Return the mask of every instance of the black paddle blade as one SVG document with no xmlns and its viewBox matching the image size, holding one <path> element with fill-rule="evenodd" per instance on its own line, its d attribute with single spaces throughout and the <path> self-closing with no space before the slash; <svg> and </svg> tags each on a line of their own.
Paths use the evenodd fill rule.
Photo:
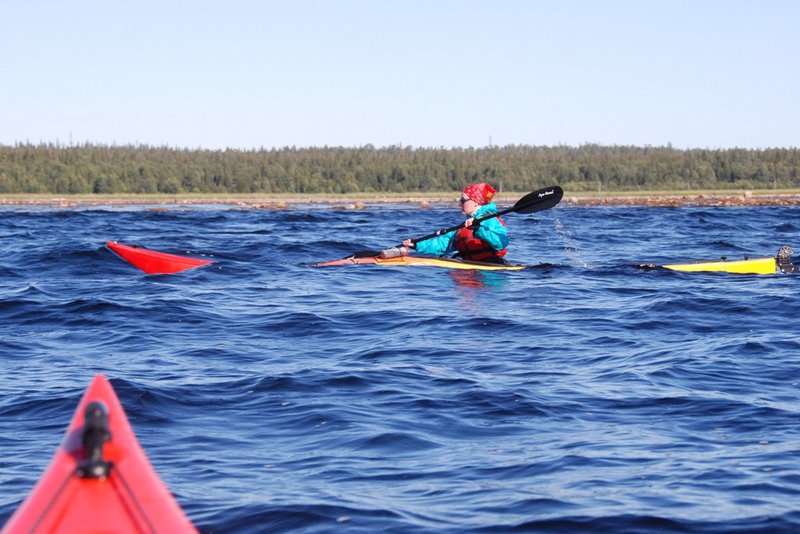
<svg viewBox="0 0 800 534">
<path fill-rule="evenodd" d="M 553 186 L 541 189 L 530 193 L 521 198 L 513 207 L 507 210 L 522 213 L 531 213 L 549 209 L 557 205 L 561 200 L 563 196 L 563 189 L 559 186 Z"/>
</svg>

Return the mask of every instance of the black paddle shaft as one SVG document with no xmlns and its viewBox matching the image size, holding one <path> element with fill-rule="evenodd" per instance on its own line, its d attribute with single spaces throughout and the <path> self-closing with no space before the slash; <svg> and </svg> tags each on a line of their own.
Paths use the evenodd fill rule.
<svg viewBox="0 0 800 534">
<path fill-rule="evenodd" d="M 563 189 L 559 186 L 551 186 L 527 194 L 515 203 L 512 207 L 475 219 L 473 224 L 511 212 L 530 213 L 546 210 L 556 206 L 561 200 L 563 196 Z M 412 243 L 416 243 L 439 236 L 446 233 L 457 230 L 464 226 L 466 222 L 462 222 L 461 224 L 435 232 L 419 238 L 412 239 Z M 381 251 L 375 251 L 369 250 L 354 253 L 350 258 L 355 258 L 374 257 L 380 255 Z M 397 245 L 398 248 L 404 245 Z"/>
</svg>

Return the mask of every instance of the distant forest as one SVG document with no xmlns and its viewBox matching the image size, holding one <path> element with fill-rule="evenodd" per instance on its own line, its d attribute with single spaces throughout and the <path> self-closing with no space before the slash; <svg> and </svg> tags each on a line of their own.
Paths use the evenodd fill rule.
<svg viewBox="0 0 800 534">
<path fill-rule="evenodd" d="M 701 149 L 681 150 L 670 147 L 648 147 L 583 145 L 578 147 L 511 146 L 478 148 L 415 148 L 399 146 L 376 148 L 370 145 L 353 148 L 334 147 L 237 150 L 180 149 L 171 147 L 38 144 L 18 144 L 14 146 L 0 146 L 0 193 L 59 194 L 134 194 L 227 193 L 234 194 L 309 193 L 434 192 L 457 191 L 470 182 L 487 181 L 504 191 L 524 192 L 559 183 L 568 192 L 592 192 L 683 190 L 778 189 L 800 188 L 800 148 L 750 149 Z"/>
</svg>

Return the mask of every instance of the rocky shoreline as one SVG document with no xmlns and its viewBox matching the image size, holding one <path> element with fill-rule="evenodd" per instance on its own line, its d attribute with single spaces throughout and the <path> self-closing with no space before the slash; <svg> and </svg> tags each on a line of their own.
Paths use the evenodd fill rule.
<svg viewBox="0 0 800 534">
<path fill-rule="evenodd" d="M 720 206 L 791 206 L 800 205 L 800 194 L 779 194 L 755 193 L 747 191 L 740 194 L 713 194 L 679 195 L 614 196 L 602 197 L 565 197 L 564 201 L 571 204 L 581 206 L 647 206 L 651 207 Z"/>
<path fill-rule="evenodd" d="M 130 196 L 119 197 L 73 196 L 21 196 L 0 197 L 0 206 L 32 206 L 70 208 L 100 206 L 151 206 L 155 209 L 168 209 L 172 206 L 211 205 L 233 205 L 248 209 L 291 209 L 296 206 L 317 205 L 338 209 L 365 209 L 372 205 L 399 204 L 413 204 L 423 208 L 429 208 L 436 204 L 450 204 L 457 195 L 443 196 L 381 196 L 370 197 L 309 195 L 293 197 L 286 196 L 272 197 L 262 195 L 240 196 L 176 196 L 144 197 Z M 766 193 L 746 191 L 738 194 L 659 194 L 637 195 L 633 194 L 607 195 L 565 195 L 562 204 L 581 207 L 625 206 L 650 207 L 755 206 L 800 206 L 800 193 Z M 521 197 L 508 193 L 497 199 L 500 205 L 511 205 Z"/>
</svg>

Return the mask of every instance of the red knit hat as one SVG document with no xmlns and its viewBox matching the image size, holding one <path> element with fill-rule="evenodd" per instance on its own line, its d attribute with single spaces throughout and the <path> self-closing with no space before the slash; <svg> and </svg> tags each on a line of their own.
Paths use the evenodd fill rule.
<svg viewBox="0 0 800 534">
<path fill-rule="evenodd" d="M 482 205 L 489 204 L 497 191 L 492 186 L 487 183 L 475 183 L 464 188 L 463 193 L 465 195 L 476 202 L 477 204 Z"/>
</svg>

